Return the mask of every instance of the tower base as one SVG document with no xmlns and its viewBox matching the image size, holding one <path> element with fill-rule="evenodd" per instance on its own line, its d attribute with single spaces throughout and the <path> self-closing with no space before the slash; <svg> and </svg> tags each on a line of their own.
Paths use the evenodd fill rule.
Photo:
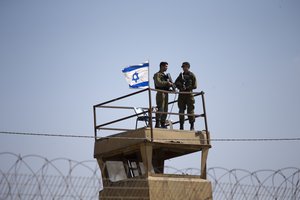
<svg viewBox="0 0 300 200">
<path fill-rule="evenodd" d="M 180 200 L 184 199 L 195 200 L 212 200 L 212 189 L 211 182 L 200 178 L 200 176 L 182 175 L 153 174 L 147 177 L 138 177 L 124 180 L 116 182 L 111 182 L 108 180 L 103 180 L 104 189 L 100 192 L 99 199 L 104 200 L 119 200 L 123 199 L 134 200 L 138 199 L 140 200 L 144 199 L 151 200 Z"/>
</svg>

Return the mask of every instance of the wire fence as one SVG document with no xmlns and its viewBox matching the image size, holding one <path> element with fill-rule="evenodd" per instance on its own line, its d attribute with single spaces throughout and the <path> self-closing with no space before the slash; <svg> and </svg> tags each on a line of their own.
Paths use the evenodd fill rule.
<svg viewBox="0 0 300 200">
<path fill-rule="evenodd" d="M 81 161 L 77 161 L 65 158 L 48 159 L 38 155 L 27 155 L 23 156 L 12 153 L 5 152 L 0 154 L 0 199 L 6 199 L 10 200 L 21 199 L 39 200 L 70 199 L 98 199 L 99 191 L 103 188 L 100 171 L 98 166 L 96 160 Z M 300 169 L 291 167 L 277 170 L 259 170 L 252 172 L 242 169 L 228 169 L 217 167 L 208 168 L 207 174 L 208 178 L 212 183 L 213 191 L 213 199 L 232 200 L 232 199 L 243 200 L 253 199 L 258 200 L 274 199 L 279 200 L 300 200 Z M 200 175 L 200 169 L 191 168 L 185 169 L 179 169 L 165 166 L 165 173 L 172 174 L 179 174 Z M 144 185 L 143 180 L 134 180 L 136 187 L 140 188 Z"/>
<path fill-rule="evenodd" d="M 48 137 L 70 138 L 91 139 L 95 139 L 95 136 L 80 134 L 82 135 L 72 133 L 68 134 L 48 133 L 27 132 L 22 132 L 4 131 L 0 131 L 0 134 L 13 135 L 33 136 Z M 284 137 L 280 138 L 210 138 L 210 141 L 217 142 L 272 142 L 293 141 L 300 141 L 300 137 Z M 141 138 L 123 137 L 109 136 L 106 136 L 102 137 L 96 137 L 96 139 L 110 139 L 108 138 L 114 139 L 135 140 L 143 140 L 146 138 Z M 172 140 L 169 138 L 167 138 L 163 140 Z M 200 139 L 190 139 L 192 140 L 196 140 L 198 141 Z"/>
</svg>

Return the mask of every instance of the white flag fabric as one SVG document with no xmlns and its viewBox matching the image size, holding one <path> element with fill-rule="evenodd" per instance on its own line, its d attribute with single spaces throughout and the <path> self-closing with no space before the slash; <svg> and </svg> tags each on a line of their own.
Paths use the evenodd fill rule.
<svg viewBox="0 0 300 200">
<path fill-rule="evenodd" d="M 125 77 L 126 80 L 129 85 L 130 88 L 145 88 L 149 87 L 148 72 L 149 74 L 149 64 L 150 63 L 146 62 L 142 64 L 129 66 L 124 68 L 122 71 L 124 73 Z"/>
</svg>

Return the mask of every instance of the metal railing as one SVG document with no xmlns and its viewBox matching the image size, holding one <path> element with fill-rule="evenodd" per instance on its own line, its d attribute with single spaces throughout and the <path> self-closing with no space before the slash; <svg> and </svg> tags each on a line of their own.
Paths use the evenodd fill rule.
<svg viewBox="0 0 300 200">
<path fill-rule="evenodd" d="M 93 106 L 94 124 L 94 132 L 95 140 L 101 136 L 98 136 L 98 131 L 102 130 L 117 131 L 130 131 L 135 129 L 122 128 L 114 127 L 107 127 L 107 126 L 121 122 L 132 118 L 137 117 L 142 114 L 147 114 L 149 118 L 148 126 L 151 132 L 151 140 L 153 137 L 153 125 L 152 123 L 154 118 L 153 114 L 157 114 L 178 115 L 178 116 L 182 115 L 186 116 L 184 120 L 188 120 L 187 116 L 194 116 L 196 118 L 202 117 L 204 121 L 204 130 L 209 134 L 207 119 L 205 104 L 204 93 L 203 91 L 199 92 L 185 92 L 169 91 L 161 90 L 150 88 L 145 88 L 147 89 L 142 89 L 136 92 L 131 93 L 102 103 L 97 104 Z M 173 94 L 177 95 L 178 94 L 184 94 L 188 95 L 189 94 L 195 97 L 199 96 L 201 97 L 202 111 L 204 113 L 196 114 L 198 113 L 190 114 L 186 114 L 171 112 L 163 112 L 157 111 L 155 106 L 153 106 L 151 94 L 153 92 L 157 92 Z M 145 93 L 148 92 L 148 107 L 144 108 L 144 112 L 129 115 L 106 122 L 98 124 L 97 119 L 97 109 L 107 109 L 132 110 L 135 108 L 131 106 L 121 106 L 109 105 L 112 103 L 123 100 L 125 99 L 139 94 Z M 176 103 L 179 101 L 176 99 L 173 101 L 169 101 L 167 105 L 171 105 Z M 179 119 L 178 121 L 172 122 L 173 125 L 179 123 Z M 194 102 L 198 105 L 198 100 Z"/>
</svg>

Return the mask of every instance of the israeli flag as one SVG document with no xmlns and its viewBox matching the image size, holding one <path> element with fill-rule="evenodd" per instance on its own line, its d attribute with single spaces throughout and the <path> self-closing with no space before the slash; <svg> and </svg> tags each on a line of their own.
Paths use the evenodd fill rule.
<svg viewBox="0 0 300 200">
<path fill-rule="evenodd" d="M 126 80 L 129 85 L 130 88 L 145 88 L 149 87 L 148 73 L 149 71 L 149 64 L 150 63 L 146 62 L 145 63 L 137 65 L 129 66 L 123 69 L 122 72 L 124 73 L 125 77 Z"/>
</svg>

